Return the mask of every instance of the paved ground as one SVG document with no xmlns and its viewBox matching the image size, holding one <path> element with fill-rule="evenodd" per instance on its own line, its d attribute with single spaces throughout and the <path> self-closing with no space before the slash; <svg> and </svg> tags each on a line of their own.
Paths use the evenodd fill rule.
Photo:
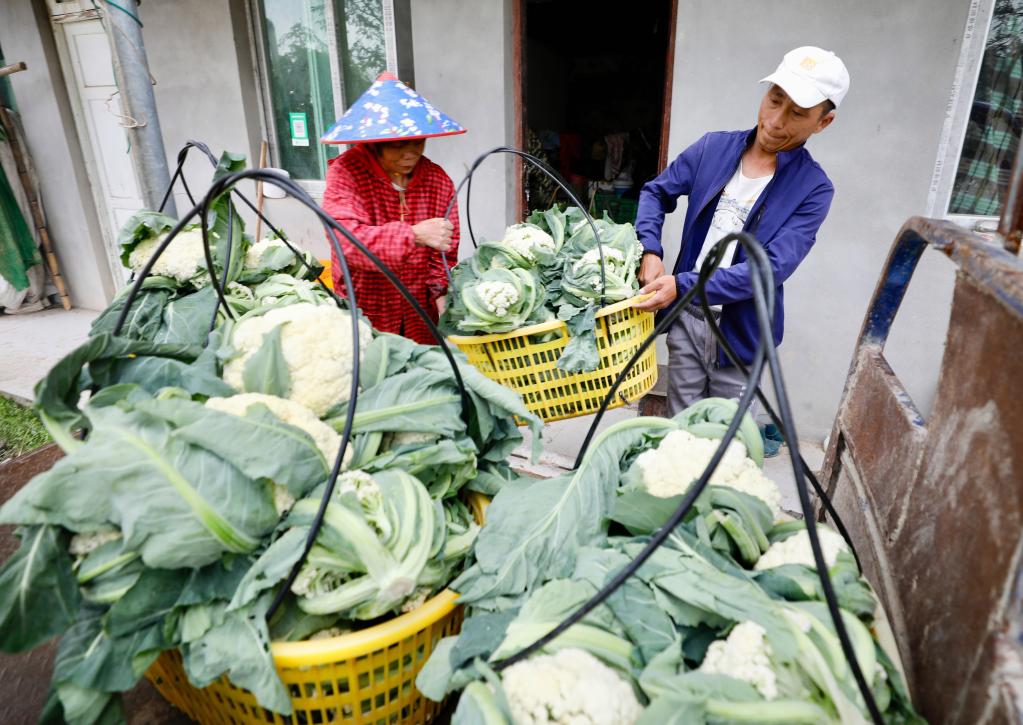
<svg viewBox="0 0 1023 725">
<path fill-rule="evenodd" d="M 24 402 L 29 402 L 34 398 L 33 389 L 37 381 L 62 357 L 86 340 L 91 322 L 99 314 L 95 311 L 75 309 L 68 311 L 58 308 L 22 315 L 0 315 L 0 348 L 3 352 L 0 367 L 0 393 Z"/>
</svg>

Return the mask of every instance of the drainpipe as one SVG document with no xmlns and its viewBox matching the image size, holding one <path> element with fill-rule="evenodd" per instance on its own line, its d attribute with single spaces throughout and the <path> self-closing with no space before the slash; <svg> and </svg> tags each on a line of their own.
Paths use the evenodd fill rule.
<svg viewBox="0 0 1023 725">
<path fill-rule="evenodd" d="M 143 203 L 147 209 L 157 209 L 170 183 L 170 176 L 143 39 L 136 0 L 118 0 L 117 4 L 104 2 L 104 20 L 111 46 L 114 73 L 118 86 L 123 126 L 130 144 L 131 157 Z M 178 217 L 174 201 L 171 195 L 163 211 L 171 217 Z"/>
</svg>

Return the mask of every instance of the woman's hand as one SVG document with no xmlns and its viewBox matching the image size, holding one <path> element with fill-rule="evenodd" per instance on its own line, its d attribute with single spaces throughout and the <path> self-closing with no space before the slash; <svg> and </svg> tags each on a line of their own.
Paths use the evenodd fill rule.
<svg viewBox="0 0 1023 725">
<path fill-rule="evenodd" d="M 412 226 L 416 244 L 433 248 L 446 253 L 451 247 L 452 241 L 453 226 L 451 222 L 443 218 L 432 218 Z"/>
</svg>

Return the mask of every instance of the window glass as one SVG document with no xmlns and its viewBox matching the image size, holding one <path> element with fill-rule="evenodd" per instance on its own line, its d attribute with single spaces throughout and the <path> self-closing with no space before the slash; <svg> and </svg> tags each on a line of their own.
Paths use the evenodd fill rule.
<svg viewBox="0 0 1023 725">
<path fill-rule="evenodd" d="M 1023 6 L 1023 0 L 996 0 L 991 23 L 949 206 L 949 213 L 982 216 L 998 216 L 1003 203 L 1023 125 Z"/>
<path fill-rule="evenodd" d="M 264 56 L 270 96 L 270 106 L 276 134 L 277 163 L 296 179 L 321 180 L 325 178 L 327 161 L 344 149 L 336 145 L 321 145 L 318 140 L 337 119 L 343 109 L 362 94 L 387 66 L 383 2 L 379 0 L 262 0 Z"/>
<path fill-rule="evenodd" d="M 343 33 L 338 46 L 342 64 L 345 102 L 346 108 L 366 91 L 379 74 L 387 69 L 383 6 L 381 0 L 338 0 L 337 18 L 344 18 L 344 25 L 339 24 Z"/>
</svg>

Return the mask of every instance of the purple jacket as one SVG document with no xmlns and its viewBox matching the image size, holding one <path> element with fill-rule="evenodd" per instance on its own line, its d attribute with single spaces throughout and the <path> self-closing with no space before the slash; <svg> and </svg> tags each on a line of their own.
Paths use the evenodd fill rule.
<svg viewBox="0 0 1023 725">
<path fill-rule="evenodd" d="M 640 195 L 636 226 L 639 239 L 645 250 L 663 257 L 661 234 L 665 215 L 675 210 L 679 196 L 690 197 L 683 229 L 680 254 L 673 268 L 680 296 L 696 284 L 698 273 L 694 268 L 711 223 L 721 192 L 738 167 L 742 154 L 754 139 L 755 130 L 708 133 L 680 154 L 663 173 L 644 185 Z M 754 235 L 764 246 L 772 265 L 777 286 L 773 338 L 776 346 L 782 341 L 784 325 L 783 284 L 809 252 L 829 209 L 834 193 L 833 184 L 803 146 L 778 154 L 775 174 L 750 212 L 744 229 Z M 720 325 L 723 334 L 744 362 L 752 362 L 759 334 L 745 254 L 741 246 L 736 245 L 732 267 L 717 270 L 708 281 L 705 292 L 708 304 L 722 306 Z M 719 365 L 730 365 L 723 351 L 719 350 Z"/>
</svg>

